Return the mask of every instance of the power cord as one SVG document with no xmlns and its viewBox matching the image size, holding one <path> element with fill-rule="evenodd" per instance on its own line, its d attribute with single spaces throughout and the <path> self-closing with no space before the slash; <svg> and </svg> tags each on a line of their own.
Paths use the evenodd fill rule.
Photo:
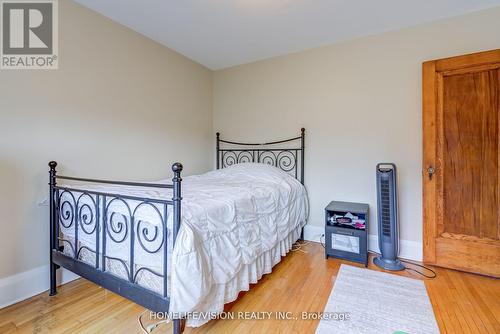
<svg viewBox="0 0 500 334">
<path fill-rule="evenodd" d="M 325 236 L 323 233 L 320 237 L 320 243 L 325 250 L 326 248 L 326 246 L 324 240 Z"/>
<path fill-rule="evenodd" d="M 429 268 L 421 265 L 413 264 L 423 268 L 424 268 L 429 271 L 432 272 L 432 275 L 426 275 L 425 273 L 409 267 L 405 266 L 405 270 L 414 272 L 424 277 L 429 279 L 433 279 L 437 277 L 437 276 L 436 272 Z M 405 262 L 403 261 L 402 261 L 400 262 Z"/>
<path fill-rule="evenodd" d="M 414 262 L 402 259 L 398 259 L 405 264 L 403 269 L 410 272 L 414 272 L 424 277 L 429 279 L 433 279 L 437 277 L 437 275 L 435 271 L 429 267 L 415 263 Z M 407 264 L 409 264 L 420 267 L 432 273 L 431 275 L 427 275 L 424 271 L 420 271 L 416 269 L 407 266 Z M 368 252 L 374 254 L 378 255 L 382 255 L 380 253 L 373 251 Z"/>
<path fill-rule="evenodd" d="M 292 246 L 291 251 L 293 252 L 297 252 L 297 251 L 308 254 L 308 251 L 301 249 L 304 247 L 310 244 L 310 242 L 309 241 L 301 240 L 303 241 L 298 241 L 294 244 Z"/>
<path fill-rule="evenodd" d="M 151 324 L 146 327 L 144 325 L 142 321 L 142 318 L 145 313 L 149 311 L 150 310 L 145 309 L 139 316 L 138 318 L 138 322 L 144 334 L 149 334 L 153 332 L 160 324 L 165 323 L 169 323 L 170 321 L 170 319 L 161 320 L 161 321 Z"/>
<path fill-rule="evenodd" d="M 422 271 L 417 270 L 409 267 L 405 265 L 405 270 L 410 271 L 412 271 L 424 277 L 429 279 L 433 279 L 437 277 L 437 276 L 436 272 L 432 269 L 423 265 L 422 265 L 408 261 L 402 260 L 400 258 L 400 261 L 406 264 L 411 264 L 422 268 L 432 273 L 431 275 L 427 275 Z"/>
<path fill-rule="evenodd" d="M 404 263 L 405 270 L 410 272 L 414 272 L 424 277 L 429 279 L 433 279 L 437 276 L 436 272 L 432 269 L 426 266 L 415 263 L 407 260 L 399 259 L 400 261 Z M 406 264 L 409 264 L 417 266 L 422 268 L 432 273 L 431 275 L 427 275 L 424 271 L 420 271 L 413 268 L 408 267 Z M 326 248 L 324 241 L 325 236 L 323 233 L 320 238 L 320 243 L 325 250 Z M 382 255 L 381 254 L 374 251 L 370 251 L 368 252 L 374 254 L 378 255 Z"/>
</svg>

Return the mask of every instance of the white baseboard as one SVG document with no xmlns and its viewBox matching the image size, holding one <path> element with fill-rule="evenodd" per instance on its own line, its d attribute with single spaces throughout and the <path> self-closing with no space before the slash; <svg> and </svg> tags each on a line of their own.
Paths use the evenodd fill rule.
<svg viewBox="0 0 500 334">
<path fill-rule="evenodd" d="M 324 235 L 325 231 L 323 226 L 318 226 L 308 224 L 304 226 L 304 239 L 308 241 L 319 242 L 323 242 L 324 244 L 324 240 L 321 240 L 321 237 Z"/>
<path fill-rule="evenodd" d="M 420 242 L 408 240 L 400 240 L 400 252 L 399 257 L 410 260 L 419 261 L 423 261 L 422 243 Z M 310 241 L 316 242 L 320 242 L 321 235 L 324 235 L 324 226 L 309 225 L 309 224 L 304 227 L 304 239 Z M 378 236 L 369 234 L 368 237 L 368 250 L 379 253 L 378 240 Z"/>
<path fill-rule="evenodd" d="M 49 266 L 47 265 L 35 268 L 31 270 L 0 279 L 0 309 L 13 304 L 29 298 L 48 290 L 49 286 Z M 57 271 L 58 285 L 67 283 L 80 277 L 75 274 L 62 268 Z"/>
</svg>

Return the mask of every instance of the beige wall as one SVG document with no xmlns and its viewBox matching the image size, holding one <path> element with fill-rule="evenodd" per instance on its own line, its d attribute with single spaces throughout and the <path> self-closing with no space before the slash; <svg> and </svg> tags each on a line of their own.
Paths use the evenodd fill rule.
<svg viewBox="0 0 500 334">
<path fill-rule="evenodd" d="M 323 209 L 330 200 L 360 201 L 370 203 L 372 224 L 370 234 L 376 234 L 375 215 L 376 209 L 375 166 L 377 162 L 395 162 L 399 168 L 399 186 L 401 233 L 403 240 L 422 241 L 421 163 L 422 150 L 421 111 L 421 63 L 426 60 L 491 49 L 500 48 L 500 9 L 498 8 L 407 29 L 359 39 L 353 41 L 262 61 L 216 72 L 214 79 L 214 130 L 221 131 L 224 137 L 231 139 L 276 139 L 296 135 L 302 125 L 307 129 L 306 180 L 311 206 L 310 224 L 323 225 Z"/>
<path fill-rule="evenodd" d="M 150 180 L 171 177 L 171 164 L 178 160 L 185 164 L 186 174 L 208 171 L 213 166 L 212 143 L 212 72 L 176 53 L 77 4 L 60 0 L 60 54 L 59 71 L 0 71 L 0 278 L 48 264 L 48 207 L 36 205 L 47 196 L 47 163 L 49 159 L 58 160 L 61 173 L 93 177 L 139 180 Z"/>
<path fill-rule="evenodd" d="M 424 60 L 500 47 L 500 8 L 439 22 L 276 58 L 213 73 L 178 54 L 71 1 L 60 1 L 60 69 L 53 71 L 0 71 L 0 279 L 18 273 L 47 264 L 48 242 L 48 207 L 36 204 L 47 197 L 47 162 L 51 159 L 59 160 L 61 173 L 104 178 L 150 180 L 170 177 L 170 165 L 175 161 L 183 161 L 187 174 L 205 172 L 213 167 L 213 130 L 220 130 L 226 138 L 258 141 L 297 135 L 301 126 L 307 127 L 306 180 L 312 208 L 310 224 L 322 225 L 323 207 L 332 199 L 368 202 L 374 210 L 376 201 L 374 177 L 374 165 L 380 161 L 395 161 L 399 166 L 402 231 L 403 239 L 421 241 L 421 79 L 420 66 Z"/>
</svg>

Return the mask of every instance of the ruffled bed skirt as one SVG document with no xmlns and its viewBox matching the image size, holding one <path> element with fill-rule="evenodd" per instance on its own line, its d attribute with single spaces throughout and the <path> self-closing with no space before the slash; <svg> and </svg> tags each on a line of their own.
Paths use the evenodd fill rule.
<svg viewBox="0 0 500 334">
<path fill-rule="evenodd" d="M 236 300 L 240 292 L 245 291 L 249 291 L 250 285 L 258 282 L 264 275 L 272 272 L 272 268 L 281 261 L 284 256 L 290 251 L 293 245 L 300 237 L 301 231 L 305 221 L 289 233 L 283 240 L 278 243 L 271 249 L 263 253 L 255 259 L 252 263 L 244 265 L 235 277 L 231 280 L 224 284 L 214 284 L 210 292 L 205 299 L 205 303 L 196 308 L 196 316 L 187 315 L 186 320 L 186 325 L 190 327 L 199 327 L 211 320 L 214 316 L 223 312 L 225 304 L 230 303 Z"/>
</svg>

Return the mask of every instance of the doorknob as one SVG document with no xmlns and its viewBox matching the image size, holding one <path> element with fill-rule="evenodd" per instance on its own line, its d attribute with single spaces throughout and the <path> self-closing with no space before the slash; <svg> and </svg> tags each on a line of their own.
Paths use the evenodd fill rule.
<svg viewBox="0 0 500 334">
<path fill-rule="evenodd" d="M 429 180 L 432 180 L 433 174 L 435 173 L 435 169 L 431 166 L 429 166 L 427 170 L 429 176 Z"/>
</svg>

